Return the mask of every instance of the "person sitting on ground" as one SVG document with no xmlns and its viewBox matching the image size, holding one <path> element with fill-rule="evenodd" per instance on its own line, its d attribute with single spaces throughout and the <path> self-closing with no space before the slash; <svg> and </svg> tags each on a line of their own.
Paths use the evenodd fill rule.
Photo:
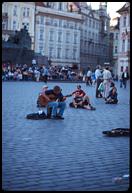
<svg viewBox="0 0 132 193">
<path fill-rule="evenodd" d="M 118 103 L 117 94 L 118 96 L 117 92 L 117 88 L 115 86 L 114 82 L 111 82 L 111 87 L 110 85 L 111 88 L 109 92 L 109 94 L 107 98 L 106 99 L 106 104 L 117 104 Z"/>
<path fill-rule="evenodd" d="M 87 96 L 85 92 L 81 89 L 81 85 L 77 85 L 77 90 L 76 90 L 71 94 L 74 96 L 73 101 L 70 105 L 72 106 L 73 103 L 73 107 L 77 108 L 80 107 L 91 110 L 95 110 L 95 108 L 91 105 L 89 97 Z"/>
<path fill-rule="evenodd" d="M 104 90 L 104 86 L 103 81 L 102 79 L 100 85 L 99 83 L 98 92 L 98 97 L 96 98 L 103 98 Z"/>
<path fill-rule="evenodd" d="M 37 107 L 45 107 L 45 99 L 43 95 L 45 94 L 45 92 L 48 88 L 47 84 L 46 86 L 45 84 L 42 88 L 41 92 L 39 94 L 37 101 Z"/>
<path fill-rule="evenodd" d="M 43 95 L 45 98 L 45 103 L 47 107 L 47 114 L 48 118 L 50 118 L 49 115 L 49 109 L 51 109 L 51 118 L 54 119 L 65 119 L 62 117 L 66 106 L 65 99 L 66 101 L 66 97 L 64 97 L 61 91 L 62 91 L 60 87 L 58 86 L 56 86 L 52 89 L 48 90 L 47 89 Z M 59 112 L 57 113 L 58 108 L 59 108 Z"/>
</svg>

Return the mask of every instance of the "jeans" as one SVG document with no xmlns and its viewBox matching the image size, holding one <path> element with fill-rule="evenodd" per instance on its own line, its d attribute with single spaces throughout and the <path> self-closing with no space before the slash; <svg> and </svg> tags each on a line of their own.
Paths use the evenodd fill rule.
<svg viewBox="0 0 132 193">
<path fill-rule="evenodd" d="M 120 79 L 120 88 L 122 88 L 123 81 L 124 80 Z"/>
<path fill-rule="evenodd" d="M 57 102 L 53 101 L 55 102 L 48 102 L 48 104 L 47 108 L 50 107 L 52 108 L 51 116 L 57 116 L 55 115 L 63 116 L 64 111 L 66 106 L 66 103 L 64 102 Z M 57 114 L 57 108 L 59 108 L 59 112 Z"/>
<path fill-rule="evenodd" d="M 127 79 L 123 79 L 123 85 L 125 89 L 127 85 Z"/>
</svg>

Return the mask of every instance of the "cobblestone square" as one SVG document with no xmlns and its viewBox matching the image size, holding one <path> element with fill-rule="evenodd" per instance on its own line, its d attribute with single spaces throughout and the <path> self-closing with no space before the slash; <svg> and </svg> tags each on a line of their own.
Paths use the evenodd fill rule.
<svg viewBox="0 0 132 193">
<path fill-rule="evenodd" d="M 33 190 L 40 191 L 50 190 L 54 191 L 61 190 L 76 191 L 80 190 L 85 191 L 121 191 L 128 190 L 130 181 L 126 180 L 121 183 L 114 183 L 112 179 L 129 173 L 129 155 L 130 151 L 129 144 L 129 137 L 107 137 L 102 134 L 102 130 L 109 130 L 120 127 L 123 128 L 130 128 L 130 90 L 129 81 L 126 89 L 119 87 L 119 82 L 116 82 L 119 102 L 117 105 L 111 105 L 105 104 L 104 99 L 95 99 L 95 86 L 90 87 L 81 82 L 82 87 L 90 97 L 92 104 L 96 107 L 95 111 L 80 109 L 74 109 L 69 107 L 69 104 L 72 99 L 67 97 L 67 106 L 64 115 L 65 120 L 27 120 L 26 115 L 33 112 L 37 112 L 36 102 L 38 94 L 43 86 L 43 82 L 32 82 L 28 81 L 18 82 L 5 82 L 2 83 L 2 189 L 14 191 L 19 190 Z M 49 82 L 48 85 L 50 89 L 57 84 L 62 87 L 63 93 L 65 96 L 76 89 L 76 83 L 61 83 Z"/>
</svg>

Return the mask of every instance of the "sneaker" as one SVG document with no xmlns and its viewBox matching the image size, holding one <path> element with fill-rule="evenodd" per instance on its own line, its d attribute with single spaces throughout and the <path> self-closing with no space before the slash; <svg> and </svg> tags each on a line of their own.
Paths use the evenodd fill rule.
<svg viewBox="0 0 132 193">
<path fill-rule="evenodd" d="M 74 104 L 74 108 L 77 108 L 79 106 L 76 104 Z"/>
<path fill-rule="evenodd" d="M 56 118 L 59 119 L 63 119 L 65 118 L 59 115 L 57 115 Z"/>
<path fill-rule="evenodd" d="M 47 119 L 51 119 L 51 115 L 47 115 Z"/>
<path fill-rule="evenodd" d="M 57 116 L 59 115 L 55 116 L 51 116 L 51 119 L 55 119 L 56 120 L 61 119 L 65 119 L 61 116 Z"/>
<path fill-rule="evenodd" d="M 91 105 L 91 110 L 96 110 L 96 108 L 92 106 Z"/>
</svg>

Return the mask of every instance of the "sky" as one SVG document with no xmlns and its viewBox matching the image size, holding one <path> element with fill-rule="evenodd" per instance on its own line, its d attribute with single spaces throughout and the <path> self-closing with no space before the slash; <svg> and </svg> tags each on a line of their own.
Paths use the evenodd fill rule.
<svg viewBox="0 0 132 193">
<path fill-rule="evenodd" d="M 108 12 L 111 18 L 111 22 L 110 21 L 111 25 L 114 25 L 114 20 L 112 20 L 114 18 L 120 16 L 118 13 L 115 12 L 124 6 L 123 5 L 127 2 L 108 2 L 107 5 L 107 11 L 108 9 L 107 14 Z M 98 9 L 99 7 L 100 2 L 87 2 L 88 6 L 90 3 L 92 7 L 92 9 Z"/>
</svg>

